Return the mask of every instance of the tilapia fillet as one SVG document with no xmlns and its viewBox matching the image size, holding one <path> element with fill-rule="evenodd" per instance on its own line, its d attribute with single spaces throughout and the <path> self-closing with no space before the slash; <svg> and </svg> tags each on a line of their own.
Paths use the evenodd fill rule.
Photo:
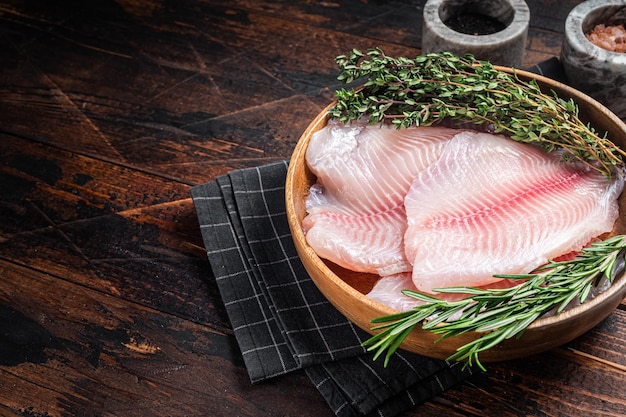
<svg viewBox="0 0 626 417">
<path fill-rule="evenodd" d="M 455 129 L 440 127 L 410 128 L 399 130 L 389 126 L 369 126 L 363 122 L 356 122 L 347 125 L 331 120 L 327 126 L 313 135 L 306 152 L 307 165 L 317 177 L 317 182 L 311 189 L 306 203 L 308 215 L 304 220 L 303 227 L 308 242 L 318 255 L 339 265 L 355 271 L 385 275 L 411 271 L 411 266 L 405 256 L 403 238 L 406 228 L 406 215 L 404 209 L 404 198 L 415 176 L 438 158 L 446 143 L 459 132 Z"/>
<path fill-rule="evenodd" d="M 407 226 L 405 207 L 401 205 L 387 211 L 375 214 L 358 216 L 326 211 L 317 211 L 304 218 L 303 223 L 307 241 L 315 250 L 318 256 L 332 261 L 338 265 L 358 272 L 373 273 L 381 276 L 412 271 L 412 266 L 405 256 L 404 247 L 404 236 Z"/>
<path fill-rule="evenodd" d="M 559 156 L 549 155 L 533 145 L 522 144 L 497 135 L 441 127 L 400 129 L 333 122 L 312 137 L 307 153 L 307 163 L 318 179 L 307 201 L 308 214 L 303 224 L 307 240 L 318 255 L 352 270 L 377 273 L 382 276 L 411 271 L 414 286 L 422 291 L 451 286 L 484 286 L 494 283 L 493 274 L 525 273 L 562 254 L 578 250 L 594 237 L 611 230 L 618 214 L 617 199 L 623 188 L 623 177 L 610 180 L 583 165 L 563 162 Z"/>
<path fill-rule="evenodd" d="M 318 185 L 322 192 L 311 196 L 307 203 L 308 212 L 313 212 L 317 210 L 341 212 L 345 214 L 356 215 L 380 213 L 403 204 L 404 198 L 416 174 L 437 159 L 447 141 L 457 134 L 458 130 L 440 127 L 430 127 L 399 129 L 388 126 L 369 126 L 362 122 L 344 125 L 336 121 L 330 121 L 326 127 L 314 134 L 307 149 L 306 158 L 308 166 L 317 177 Z"/>
<path fill-rule="evenodd" d="M 623 180 L 611 180 L 583 165 L 563 162 L 559 156 L 547 154 L 533 145 L 524 144 L 493 135 L 468 131 L 460 133 L 450 141 L 438 159 L 417 175 L 405 199 L 408 226 L 405 236 L 405 253 L 413 267 L 413 281 L 419 290 L 430 292 L 435 288 L 461 285 L 466 286 L 485 286 L 498 280 L 492 275 L 498 273 L 517 274 L 526 273 L 565 253 L 579 250 L 594 237 L 611 230 L 618 215 L 617 198 L 622 191 Z"/>
<path fill-rule="evenodd" d="M 425 303 L 402 293 L 403 290 L 409 290 L 416 291 L 417 289 L 412 280 L 412 273 L 406 272 L 381 277 L 367 294 L 368 297 L 378 302 L 398 311 L 408 311 L 417 306 L 425 304 Z M 503 289 L 512 287 L 520 283 L 518 280 L 512 280 L 504 279 L 480 288 L 487 289 Z M 439 293 L 434 295 L 438 298 L 450 301 L 456 301 L 470 296 L 470 294 L 456 293 Z"/>
</svg>

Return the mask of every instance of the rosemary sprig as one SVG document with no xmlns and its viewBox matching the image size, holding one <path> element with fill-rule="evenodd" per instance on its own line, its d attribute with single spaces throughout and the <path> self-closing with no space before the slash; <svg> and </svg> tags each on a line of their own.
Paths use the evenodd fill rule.
<svg viewBox="0 0 626 417">
<path fill-rule="evenodd" d="M 611 167 L 623 164 L 622 158 L 626 153 L 609 140 L 606 133 L 601 136 L 588 124 L 583 123 L 578 117 L 578 108 L 573 100 L 563 100 L 553 90 L 551 95 L 543 93 L 535 80 L 525 82 L 518 77 L 499 70 L 488 62 L 476 60 L 471 54 L 461 57 L 446 52 L 419 56 L 413 59 L 387 57 L 381 49 L 371 49 L 365 54 L 355 49 L 347 56 L 342 54 L 336 58 L 341 71 L 338 79 L 346 84 L 365 77 L 366 81 L 357 89 L 341 89 L 336 92 L 338 102 L 330 111 L 331 117 L 347 122 L 367 117 L 371 124 L 390 122 L 399 128 L 411 126 L 424 126 L 436 124 L 446 120 L 460 120 L 488 126 L 496 133 L 502 133 L 517 141 L 538 144 L 548 153 L 564 147 L 564 157 L 577 159 L 610 177 L 612 173 Z"/>
<path fill-rule="evenodd" d="M 586 301 L 592 289 L 604 278 L 611 282 L 623 272 L 626 249 L 626 236 L 619 235 L 596 243 L 585 249 L 573 260 L 549 263 L 527 275 L 497 275 L 497 277 L 524 280 L 519 285 L 504 289 L 483 289 L 458 287 L 435 290 L 442 293 L 466 293 L 470 296 L 457 301 L 446 301 L 421 292 L 404 289 L 403 293 L 426 303 L 405 312 L 373 319 L 372 323 L 383 323 L 371 329 L 381 331 L 363 343 L 371 351 L 375 350 L 374 360 L 386 352 L 385 365 L 406 337 L 420 323 L 423 328 L 441 336 L 438 340 L 474 331 L 484 335 L 457 349 L 459 350 L 447 359 L 465 362 L 465 366 L 476 364 L 480 369 L 485 369 L 479 360 L 479 354 L 512 337 L 520 337 L 529 325 L 550 310 L 557 314 L 575 299 L 582 303 Z"/>
</svg>

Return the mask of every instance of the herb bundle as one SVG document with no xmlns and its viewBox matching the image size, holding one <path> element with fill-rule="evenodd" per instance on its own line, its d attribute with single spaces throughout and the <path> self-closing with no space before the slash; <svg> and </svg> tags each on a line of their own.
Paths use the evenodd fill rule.
<svg viewBox="0 0 626 417">
<path fill-rule="evenodd" d="M 367 116 L 371 124 L 389 122 L 400 128 L 412 126 L 428 126 L 448 120 L 457 120 L 487 126 L 495 133 L 502 133 L 516 141 L 539 144 L 547 153 L 565 148 L 564 157 L 577 159 L 598 170 L 607 176 L 612 176 L 612 167 L 623 165 L 622 158 L 626 153 L 607 139 L 606 134 L 601 136 L 588 124 L 583 123 L 578 117 L 578 109 L 573 100 L 563 100 L 554 91 L 551 95 L 543 93 L 535 80 L 525 82 L 518 77 L 498 69 L 488 62 L 477 60 L 470 55 L 462 57 L 446 52 L 419 56 L 413 59 L 388 57 L 379 49 L 371 49 L 366 54 L 354 49 L 349 56 L 341 55 L 336 58 L 341 71 L 338 79 L 346 84 L 364 78 L 364 83 L 357 89 L 341 89 L 337 91 L 337 104 L 330 111 L 330 116 L 347 123 Z"/>
<path fill-rule="evenodd" d="M 585 302 L 594 287 L 604 278 L 610 282 L 624 271 L 624 256 L 626 252 L 626 236 L 620 235 L 595 243 L 591 247 L 583 249 L 581 254 L 573 260 L 558 262 L 551 262 L 529 274 L 521 275 L 495 275 L 502 278 L 523 280 L 519 285 L 504 289 L 482 289 L 462 287 L 444 288 L 435 291 L 442 293 L 462 293 L 470 296 L 457 301 L 446 301 L 421 292 L 404 289 L 403 294 L 425 302 L 409 311 L 373 319 L 372 323 L 382 323 L 371 330 L 383 330 L 363 343 L 369 351 L 376 350 L 374 360 L 386 351 L 385 365 L 409 333 L 419 324 L 425 329 L 441 335 L 440 339 L 474 331 L 483 335 L 462 347 L 448 359 L 462 361 L 467 365 L 475 364 L 485 370 L 479 359 L 479 354 L 512 337 L 520 337 L 528 326 L 538 318 L 548 312 L 560 313 L 573 301 Z"/>
</svg>

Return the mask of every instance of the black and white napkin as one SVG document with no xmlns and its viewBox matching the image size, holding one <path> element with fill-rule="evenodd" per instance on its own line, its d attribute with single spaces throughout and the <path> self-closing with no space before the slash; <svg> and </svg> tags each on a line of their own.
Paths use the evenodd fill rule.
<svg viewBox="0 0 626 417">
<path fill-rule="evenodd" d="M 357 416 L 366 415 L 393 416 L 432 397 L 465 378 L 470 372 L 461 370 L 462 366 L 403 352 L 396 353 L 387 368 L 382 366 L 382 360 L 374 361 L 361 345 L 369 336 L 350 322 L 331 305 L 319 291 L 304 269 L 295 250 L 286 218 L 284 195 L 287 161 L 282 161 L 259 167 L 234 171 L 211 182 L 192 188 L 191 192 L 198 216 L 207 253 L 252 382 L 257 382 L 303 368 L 337 416 Z"/>
<path fill-rule="evenodd" d="M 360 344 L 370 336 L 351 323 L 328 302 L 313 283 L 300 261 L 293 244 L 286 216 L 284 197 L 287 160 L 258 167 L 233 171 L 208 183 L 192 187 L 191 193 L 196 209 L 207 254 L 251 380 L 255 383 L 297 370 L 303 369 L 338 417 L 369 416 L 392 417 L 437 395 L 467 377 L 471 372 L 458 364 L 428 358 L 402 351 L 396 352 L 389 365 L 384 367 L 381 359 L 374 361 Z M 527 70 L 562 80 L 562 71 L 558 59 L 551 59 Z"/>
</svg>

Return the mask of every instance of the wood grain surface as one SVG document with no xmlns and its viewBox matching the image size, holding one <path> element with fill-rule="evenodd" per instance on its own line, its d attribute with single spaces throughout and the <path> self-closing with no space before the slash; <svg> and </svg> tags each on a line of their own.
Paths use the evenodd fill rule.
<svg viewBox="0 0 626 417">
<path fill-rule="evenodd" d="M 0 0 L 0 415 L 37 417 L 86 416 L 329 416 L 333 414 L 302 371 L 252 386 L 206 258 L 188 189 L 237 168 L 250 167 L 289 157 L 306 126 L 332 99 L 337 87 L 335 57 L 354 48 L 382 47 L 390 55 L 417 55 L 420 49 L 422 1 L 400 0 L 385 1 L 153 0 Z M 569 344 L 539 356 L 497 364 L 406 414 L 410 416 L 614 416 L 626 415 L 626 313 L 624 304 L 597 327 Z M 533 65 L 558 54 L 566 15 L 578 1 L 530 0 L 531 24 L 524 65 Z"/>
</svg>

